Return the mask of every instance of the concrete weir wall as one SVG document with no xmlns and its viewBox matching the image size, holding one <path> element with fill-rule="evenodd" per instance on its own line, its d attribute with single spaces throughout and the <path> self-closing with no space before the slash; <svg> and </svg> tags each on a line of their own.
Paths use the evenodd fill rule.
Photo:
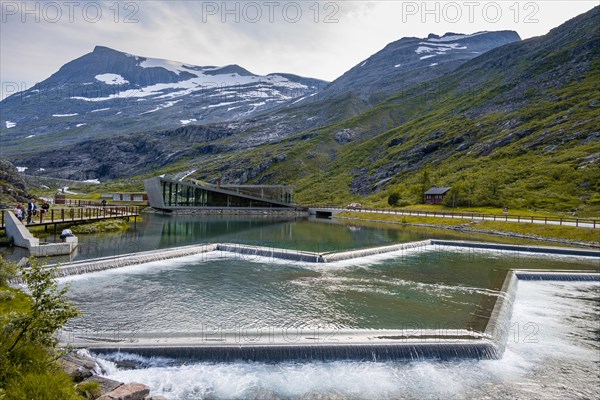
<svg viewBox="0 0 600 400">
<path fill-rule="evenodd" d="M 498 359 L 502 357 L 507 341 L 515 296 L 520 279 L 600 281 L 600 273 L 580 271 L 517 270 L 508 273 L 485 329 L 481 332 L 462 330 L 452 335 L 447 332 L 428 330 L 410 334 L 403 330 L 353 330 L 316 335 L 311 332 L 299 335 L 291 344 L 287 330 L 277 333 L 270 331 L 264 335 L 249 335 L 253 339 L 242 343 L 238 341 L 230 342 L 230 338 L 239 339 L 240 333 L 221 333 L 222 337 L 188 336 L 188 334 L 162 336 L 154 334 L 147 337 L 133 335 L 117 342 L 100 338 L 72 337 L 65 344 L 88 348 L 95 353 L 110 353 L 118 351 L 147 356 L 164 356 L 184 360 L 229 361 L 245 360 L 275 362 L 294 360 L 359 360 L 363 361 L 402 360 Z M 460 246 L 466 249 L 475 248 L 495 250 L 533 252 L 542 253 L 545 247 L 535 247 L 452 241 L 427 240 L 417 242 L 335 253 L 318 253 L 236 244 L 206 244 L 132 254 L 66 264 L 59 269 L 62 275 L 78 274 L 203 253 L 223 252 L 311 263 L 332 263 L 337 261 L 411 249 L 428 249 L 435 250 L 435 246 Z M 572 249 L 549 248 L 548 254 L 561 254 L 598 258 L 600 253 L 596 251 Z"/>
<path fill-rule="evenodd" d="M 67 238 L 67 241 L 63 243 L 50 243 L 40 242 L 38 238 L 35 238 L 22 222 L 20 222 L 12 212 L 5 210 L 5 224 L 6 234 L 8 237 L 12 237 L 15 246 L 28 249 L 31 256 L 41 257 L 45 256 L 66 255 L 71 254 L 78 245 L 78 241 L 76 237 Z"/>
<path fill-rule="evenodd" d="M 135 265 L 151 262 L 183 257 L 188 256 L 211 252 L 217 250 L 217 244 L 202 244 L 169 249 L 128 254 L 112 257 L 106 257 L 63 264 L 58 267 L 58 272 L 59 276 L 66 276 L 82 274 Z"/>
</svg>

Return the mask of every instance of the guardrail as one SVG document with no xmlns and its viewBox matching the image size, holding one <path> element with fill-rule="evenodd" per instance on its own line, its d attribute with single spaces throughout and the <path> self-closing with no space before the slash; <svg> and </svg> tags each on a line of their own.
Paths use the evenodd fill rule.
<svg viewBox="0 0 600 400">
<path fill-rule="evenodd" d="M 429 217 L 457 218 L 464 219 L 475 219 L 485 221 L 516 222 L 525 222 L 543 224 L 562 225 L 577 226 L 575 227 L 583 226 L 595 229 L 600 227 L 600 220 L 580 218 L 557 218 L 533 216 L 522 216 L 516 215 L 512 216 L 507 213 L 503 213 L 502 215 L 466 212 L 430 211 L 400 210 L 376 208 L 350 208 L 326 205 L 328 206 L 306 206 L 310 208 L 321 209 L 325 210 L 330 209 L 358 212 L 388 214 Z"/>
<path fill-rule="evenodd" d="M 100 201 L 83 200 L 77 199 L 65 199 L 60 203 L 54 203 L 60 205 L 75 206 L 82 207 L 88 206 L 95 207 L 102 207 L 102 202 Z M 139 204 L 148 205 L 148 201 L 131 201 L 131 203 L 135 203 L 135 206 L 138 206 Z M 111 200 L 111 206 L 128 206 L 123 204 L 116 205 L 114 201 Z M 105 206 L 109 206 L 108 201 Z"/>
</svg>

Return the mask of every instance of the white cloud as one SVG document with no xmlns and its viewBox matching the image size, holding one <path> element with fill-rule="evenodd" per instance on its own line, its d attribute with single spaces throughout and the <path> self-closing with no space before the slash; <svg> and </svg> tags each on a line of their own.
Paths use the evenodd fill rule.
<svg viewBox="0 0 600 400">
<path fill-rule="evenodd" d="M 270 2 L 249 2 L 260 6 L 261 17 L 246 2 L 226 1 L 211 2 L 191 1 L 83 2 L 73 9 L 70 16 L 65 2 L 50 2 L 61 6 L 62 16 L 58 20 L 48 2 L 2 2 L 2 34 L 0 38 L 0 64 L 3 98 L 16 87 L 28 87 L 48 77 L 66 63 L 92 50 L 95 45 L 102 45 L 139 55 L 175 60 L 197 65 L 217 65 L 238 64 L 257 74 L 284 72 L 332 80 L 381 49 L 388 43 L 407 36 L 425 37 L 430 33 L 442 34 L 446 32 L 470 33 L 486 30 L 515 30 L 524 38 L 545 34 L 552 28 L 596 5 L 597 1 L 554 1 L 520 2 L 518 16 L 512 2 L 476 2 L 470 21 L 468 2 L 339 1 L 318 3 L 319 7 L 313 2 L 276 2 L 278 6 L 267 6 Z M 23 15 L 20 10 L 6 9 L 8 3 L 33 10 L 38 4 L 40 21 L 36 22 L 36 13 Z M 498 22 L 492 22 L 496 17 L 492 3 L 501 5 Z M 101 19 L 94 13 L 98 4 L 102 5 Z M 298 17 L 294 4 L 301 4 L 302 14 Z M 408 8 L 411 4 L 420 8 L 425 4 L 428 10 Z M 114 4 L 121 6 L 117 16 Z M 451 3 L 459 5 L 460 9 L 452 8 Z M 223 3 L 230 12 L 223 12 Z M 124 22 L 128 18 L 139 22 Z M 458 19 L 456 11 L 462 13 Z"/>
</svg>

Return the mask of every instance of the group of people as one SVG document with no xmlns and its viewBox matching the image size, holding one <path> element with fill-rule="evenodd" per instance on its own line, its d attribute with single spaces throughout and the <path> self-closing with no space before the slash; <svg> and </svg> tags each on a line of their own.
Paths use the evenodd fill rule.
<svg viewBox="0 0 600 400">
<path fill-rule="evenodd" d="M 49 210 L 50 206 L 46 200 L 43 200 L 42 204 L 38 210 L 37 199 L 32 199 L 25 205 L 21 204 L 17 204 L 14 210 L 15 216 L 23 223 L 29 224 L 33 222 L 36 216 L 40 213 L 40 222 L 43 222 L 45 214 Z"/>
</svg>

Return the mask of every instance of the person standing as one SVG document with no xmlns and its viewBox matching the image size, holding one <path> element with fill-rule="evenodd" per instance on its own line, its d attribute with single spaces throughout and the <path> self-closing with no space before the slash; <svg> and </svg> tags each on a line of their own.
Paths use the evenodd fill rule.
<svg viewBox="0 0 600 400">
<path fill-rule="evenodd" d="M 32 222 L 34 214 L 34 207 L 35 209 L 34 199 L 31 199 L 29 202 L 28 201 L 26 213 L 27 211 L 27 224 L 29 224 Z"/>
<path fill-rule="evenodd" d="M 41 206 L 41 213 L 40 222 L 43 222 L 45 215 L 48 211 L 50 207 L 49 202 L 48 204 L 47 200 L 43 200 L 43 204 Z"/>
<path fill-rule="evenodd" d="M 17 204 L 14 210 L 15 215 L 16 217 L 19 221 L 23 222 L 24 216 L 24 208 L 19 204 Z"/>
</svg>

